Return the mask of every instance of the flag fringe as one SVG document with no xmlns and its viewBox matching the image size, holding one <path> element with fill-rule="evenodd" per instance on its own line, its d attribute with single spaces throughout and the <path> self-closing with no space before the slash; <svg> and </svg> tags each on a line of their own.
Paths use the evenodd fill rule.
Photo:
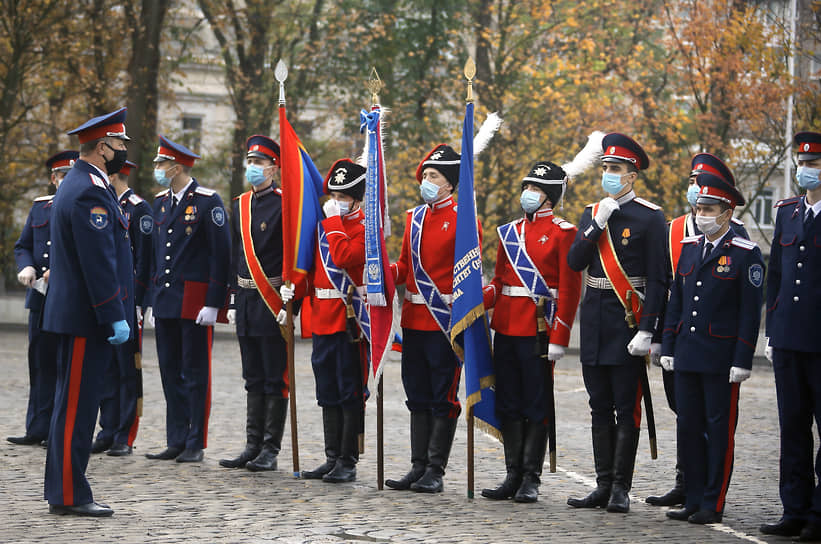
<svg viewBox="0 0 821 544">
<path fill-rule="evenodd" d="M 450 335 L 451 344 L 455 344 L 456 337 L 471 325 L 478 319 L 484 315 L 485 311 L 483 302 L 482 302 L 467 312 L 463 318 L 451 326 Z"/>
</svg>

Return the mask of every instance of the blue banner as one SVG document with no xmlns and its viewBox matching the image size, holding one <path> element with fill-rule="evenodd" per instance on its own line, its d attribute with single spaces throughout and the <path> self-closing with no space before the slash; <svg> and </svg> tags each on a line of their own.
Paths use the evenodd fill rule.
<svg viewBox="0 0 821 544">
<path fill-rule="evenodd" d="M 451 341 L 456 351 L 461 354 L 464 362 L 467 413 L 471 410 L 479 428 L 497 438 L 501 437 L 499 422 L 495 413 L 495 377 L 493 367 L 490 331 L 483 303 L 481 247 L 479 237 L 474 191 L 473 162 L 473 123 L 474 105 L 468 102 L 463 127 L 458 194 L 454 263 L 453 298 L 451 325 Z"/>
</svg>

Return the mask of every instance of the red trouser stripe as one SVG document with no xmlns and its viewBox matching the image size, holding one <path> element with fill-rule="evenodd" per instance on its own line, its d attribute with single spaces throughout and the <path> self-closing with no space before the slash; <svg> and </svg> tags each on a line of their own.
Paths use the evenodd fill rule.
<svg viewBox="0 0 821 544">
<path fill-rule="evenodd" d="M 209 326 L 207 329 L 207 342 L 208 364 L 208 376 L 203 423 L 203 449 L 207 448 L 208 424 L 210 415 L 211 399 L 212 366 L 212 353 L 213 331 L 213 326 Z"/>
<path fill-rule="evenodd" d="M 734 437 L 737 425 L 738 411 L 738 404 L 740 389 L 740 383 L 731 383 L 730 408 L 728 422 L 728 437 L 723 469 L 723 474 L 721 488 L 716 507 L 716 512 L 723 512 L 726 495 L 733 466 L 734 454 Z"/>
<path fill-rule="evenodd" d="M 636 429 L 640 429 L 641 425 L 642 411 L 641 404 L 643 396 L 643 390 L 641 381 L 640 379 L 637 388 L 636 398 L 634 406 L 633 415 L 634 425 Z"/>
<path fill-rule="evenodd" d="M 138 431 L 139 423 L 139 417 L 135 415 L 134 419 L 131 426 L 130 426 L 127 445 L 132 447 L 135 440 Z"/>
<path fill-rule="evenodd" d="M 72 439 L 77 413 L 77 407 L 80 393 L 83 363 L 86 341 L 85 337 L 74 337 L 70 367 L 69 386 L 63 435 L 63 505 L 74 505 L 72 461 Z"/>
<path fill-rule="evenodd" d="M 449 418 L 457 418 L 460 410 L 460 403 L 455 399 L 458 391 L 458 386 L 460 379 L 461 367 L 457 364 L 454 371 L 454 377 L 451 385 L 448 391 L 447 400 L 451 403 L 452 407 L 449 412 Z"/>
</svg>

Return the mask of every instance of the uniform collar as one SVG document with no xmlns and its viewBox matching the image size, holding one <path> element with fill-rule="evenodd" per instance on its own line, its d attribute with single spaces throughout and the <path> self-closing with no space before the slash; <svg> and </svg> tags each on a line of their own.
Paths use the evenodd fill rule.
<svg viewBox="0 0 821 544">
<path fill-rule="evenodd" d="M 273 193 L 276 187 L 272 184 L 267 187 L 266 188 L 259 191 L 253 191 L 252 189 L 252 195 L 256 198 L 262 198 L 265 196 Z"/>
<path fill-rule="evenodd" d="M 108 175 L 102 170 L 95 165 L 89 162 L 85 161 L 83 161 L 96 170 L 105 182 L 107 186 L 110 185 L 110 181 Z"/>
<path fill-rule="evenodd" d="M 617 202 L 620 206 L 635 199 L 636 197 L 634 190 L 630 190 L 629 192 L 623 195 L 617 199 Z"/>
<path fill-rule="evenodd" d="M 356 211 L 348 213 L 342 218 L 344 222 L 350 221 L 355 222 L 361 221 L 364 217 L 364 213 L 360 206 Z"/>
<path fill-rule="evenodd" d="M 431 211 L 435 213 L 449 207 L 453 206 L 454 204 L 453 196 L 451 195 L 446 198 L 442 200 L 429 205 Z"/>
<path fill-rule="evenodd" d="M 169 192 L 171 192 L 172 197 L 174 197 L 179 204 L 186 192 L 191 186 L 195 181 L 193 177 L 192 177 L 182 190 L 177 193 L 173 193 L 169 188 Z"/>
<path fill-rule="evenodd" d="M 708 243 L 712 244 L 714 249 L 713 250 L 717 249 L 721 247 L 725 239 L 727 238 L 729 234 L 731 239 L 733 237 L 732 232 L 732 228 L 728 228 L 726 232 L 719 238 L 712 242 L 707 239 L 706 235 L 704 235 L 704 246 Z"/>
<path fill-rule="evenodd" d="M 124 192 L 118 196 L 119 200 L 124 200 L 128 198 L 129 194 L 129 193 L 133 192 L 131 188 L 127 187 Z"/>
<path fill-rule="evenodd" d="M 806 218 L 807 210 L 812 209 L 813 211 L 814 217 L 818 217 L 821 212 L 821 200 L 820 200 L 811 206 L 809 206 L 806 200 L 806 196 L 802 196 L 802 200 L 804 208 L 804 216 Z M 802 220 L 803 222 L 803 217 Z"/>
</svg>

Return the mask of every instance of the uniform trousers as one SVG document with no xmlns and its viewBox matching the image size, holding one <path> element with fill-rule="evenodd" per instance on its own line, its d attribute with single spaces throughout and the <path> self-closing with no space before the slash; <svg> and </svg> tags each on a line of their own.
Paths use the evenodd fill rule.
<svg viewBox="0 0 821 544">
<path fill-rule="evenodd" d="M 155 323 L 157 350 L 161 377 L 166 404 L 166 424 L 167 444 L 168 448 L 191 449 L 203 449 L 207 447 L 207 431 L 210 412 L 211 388 L 211 354 L 213 335 L 213 327 L 198 326 L 193 320 L 157 318 Z"/>
<path fill-rule="evenodd" d="M 588 394 L 593 426 L 631 425 L 636 429 L 640 429 L 641 419 L 641 402 L 642 398 L 641 377 L 642 367 L 645 363 L 640 357 L 634 362 L 622 365 L 582 365 L 583 378 Z"/>
<path fill-rule="evenodd" d="M 40 325 L 41 321 L 41 312 L 32 310 L 29 314 L 28 333 L 29 344 L 28 348 L 29 388 L 29 394 L 26 417 L 26 435 L 45 440 L 48 436 L 50 421 L 53 409 L 57 376 L 57 354 L 58 340 L 55 334 L 43 330 Z"/>
<path fill-rule="evenodd" d="M 250 393 L 257 393 L 273 397 L 288 398 L 289 390 L 289 383 L 287 367 L 287 344 L 277 327 L 270 335 L 262 336 L 237 335 L 242 361 L 242 372 L 246 391 Z"/>
<path fill-rule="evenodd" d="M 406 405 L 411 412 L 420 411 L 430 412 L 436 417 L 456 419 L 461 412 L 461 405 L 458 399 L 458 392 L 461 373 L 461 365 L 447 337 L 440 331 L 425 331 L 403 328 L 403 348 L 401 362 L 402 381 L 407 398 Z"/>
<path fill-rule="evenodd" d="M 520 337 L 503 335 L 497 332 L 494 337 L 494 364 L 496 383 L 496 413 L 500 420 L 527 419 L 532 422 L 547 423 L 547 394 L 545 380 L 552 368 L 552 363 L 538 353 L 539 344 L 537 336 Z"/>
<path fill-rule="evenodd" d="M 340 406 L 345 407 L 354 407 L 362 404 L 363 381 L 363 370 L 367 373 L 367 367 L 363 368 L 360 359 L 359 343 L 351 343 L 347 332 L 338 332 L 333 334 L 312 336 L 313 348 L 311 361 L 316 384 L 316 395 L 318 405 L 324 407 Z"/>
<path fill-rule="evenodd" d="M 107 372 L 105 382 L 105 393 L 100 405 L 100 422 L 101 430 L 97 436 L 98 440 L 106 441 L 110 440 L 117 444 L 125 444 L 132 446 L 136 437 L 139 424 L 137 413 L 138 385 L 138 371 L 136 367 L 136 356 L 139 351 L 137 340 L 130 340 L 122 344 L 113 346 L 113 358 Z"/>
</svg>

